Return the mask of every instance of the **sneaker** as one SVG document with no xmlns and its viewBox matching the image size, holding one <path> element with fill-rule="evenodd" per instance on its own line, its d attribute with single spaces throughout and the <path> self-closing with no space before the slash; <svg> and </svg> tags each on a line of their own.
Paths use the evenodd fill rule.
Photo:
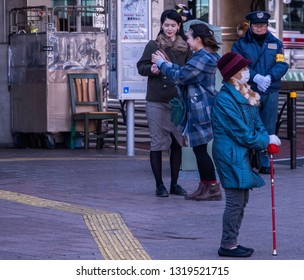
<svg viewBox="0 0 304 280">
<path fill-rule="evenodd" d="M 183 196 L 187 195 L 187 191 L 184 189 L 179 185 L 174 185 L 176 186 L 171 186 L 170 189 L 170 194 L 178 195 L 179 196 Z"/>
<path fill-rule="evenodd" d="M 249 257 L 251 256 L 253 252 L 252 252 L 249 250 L 248 250 L 238 247 L 234 249 L 226 249 L 222 247 L 221 246 L 218 250 L 218 255 L 224 257 L 236 257 L 240 258 L 245 257 Z"/>
<path fill-rule="evenodd" d="M 167 190 L 163 184 L 161 185 L 156 187 L 156 196 L 161 197 L 168 197 L 169 195 L 168 191 Z"/>
</svg>

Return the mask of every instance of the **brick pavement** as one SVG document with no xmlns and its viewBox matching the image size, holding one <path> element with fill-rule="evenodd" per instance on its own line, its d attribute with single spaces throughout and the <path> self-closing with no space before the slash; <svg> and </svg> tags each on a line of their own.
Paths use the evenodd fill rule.
<svg viewBox="0 0 304 280">
<path fill-rule="evenodd" d="M 219 245 L 221 229 L 221 219 L 224 207 L 224 201 L 202 202 L 185 201 L 182 197 L 171 196 L 167 198 L 157 198 L 154 194 L 154 182 L 150 169 L 148 150 L 136 150 L 134 157 L 127 157 L 125 148 L 121 147 L 116 151 L 110 147 L 106 147 L 102 150 L 62 149 L 47 150 L 41 149 L 0 149 L 0 203 L 1 207 L 0 218 L 0 259 L 5 260 L 59 259 L 60 260 L 125 259 L 184 260 L 218 260 L 217 251 Z M 287 260 L 304 259 L 304 244 L 303 237 L 304 221 L 302 217 L 304 206 L 302 199 L 304 194 L 303 183 L 303 162 L 299 161 L 297 169 L 291 170 L 286 162 L 275 163 L 276 172 L 275 176 L 277 233 L 277 246 L 278 256 L 272 257 L 272 245 L 270 177 L 264 174 L 266 186 L 252 191 L 241 230 L 239 241 L 244 245 L 251 246 L 256 250 L 250 259 L 255 260 L 278 259 Z M 180 182 L 189 192 L 197 187 L 198 176 L 197 171 L 181 171 Z M 169 183 L 169 161 L 165 155 L 164 170 L 165 183 Z"/>
</svg>

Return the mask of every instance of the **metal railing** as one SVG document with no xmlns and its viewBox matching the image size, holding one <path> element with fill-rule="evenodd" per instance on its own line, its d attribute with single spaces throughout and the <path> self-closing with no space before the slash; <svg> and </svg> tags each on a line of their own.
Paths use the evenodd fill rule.
<svg viewBox="0 0 304 280">
<path fill-rule="evenodd" d="M 56 6 L 52 8 L 48 8 L 47 6 L 31 6 L 11 9 L 9 13 L 9 33 L 33 33 L 44 32 L 53 28 L 57 31 L 66 31 L 70 32 L 77 31 L 83 31 L 106 32 L 107 28 L 107 7 L 99 6 L 73 6 L 66 5 L 62 6 Z"/>
<path fill-rule="evenodd" d="M 278 115 L 278 118 L 276 126 L 276 133 L 278 136 L 281 125 L 285 122 L 287 122 L 287 134 L 285 137 L 280 136 L 281 139 L 285 139 L 290 141 L 290 168 L 292 169 L 296 169 L 296 141 L 297 137 L 296 108 L 296 99 L 297 95 L 296 91 L 290 90 L 281 90 L 280 93 L 286 95 L 286 99 Z M 286 117 L 286 119 L 282 118 L 284 110 L 286 109 L 287 110 Z"/>
<path fill-rule="evenodd" d="M 303 128 L 304 120 L 304 112 L 303 108 L 304 102 L 304 83 L 301 81 L 291 80 L 293 81 L 283 81 L 281 89 L 279 93 L 280 99 L 284 95 L 284 101 L 280 110 L 278 117 L 276 128 L 276 134 L 279 134 L 281 127 L 284 126 L 286 127 L 286 136 L 280 136 L 281 139 L 286 139 L 290 141 L 290 169 L 296 169 L 297 162 L 297 156 L 296 158 L 297 150 L 296 146 L 297 142 L 297 128 Z"/>
</svg>

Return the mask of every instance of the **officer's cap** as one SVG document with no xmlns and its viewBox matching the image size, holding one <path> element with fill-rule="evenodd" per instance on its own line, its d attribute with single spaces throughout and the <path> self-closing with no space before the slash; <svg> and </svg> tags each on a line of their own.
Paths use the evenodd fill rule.
<svg viewBox="0 0 304 280">
<path fill-rule="evenodd" d="M 268 12 L 262 11 L 256 11 L 249 13 L 246 17 L 246 18 L 249 22 L 250 20 L 250 24 L 265 23 L 269 24 L 268 23 L 268 19 L 270 18 L 270 14 Z"/>
<path fill-rule="evenodd" d="M 184 4 L 179 4 L 175 6 L 175 10 L 182 16 L 183 16 L 187 17 L 190 13 L 190 12 L 186 5 Z"/>
</svg>

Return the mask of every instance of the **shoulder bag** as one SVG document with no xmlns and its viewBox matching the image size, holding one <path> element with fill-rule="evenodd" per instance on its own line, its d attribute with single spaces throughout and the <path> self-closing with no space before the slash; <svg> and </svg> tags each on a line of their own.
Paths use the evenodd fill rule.
<svg viewBox="0 0 304 280">
<path fill-rule="evenodd" d="M 179 92 L 179 97 L 176 97 L 170 100 L 169 102 L 171 105 L 171 121 L 177 126 L 179 126 L 183 121 L 186 115 L 186 107 L 185 102 L 183 98 L 183 93 L 181 89 L 177 85 L 178 94 Z"/>
</svg>

